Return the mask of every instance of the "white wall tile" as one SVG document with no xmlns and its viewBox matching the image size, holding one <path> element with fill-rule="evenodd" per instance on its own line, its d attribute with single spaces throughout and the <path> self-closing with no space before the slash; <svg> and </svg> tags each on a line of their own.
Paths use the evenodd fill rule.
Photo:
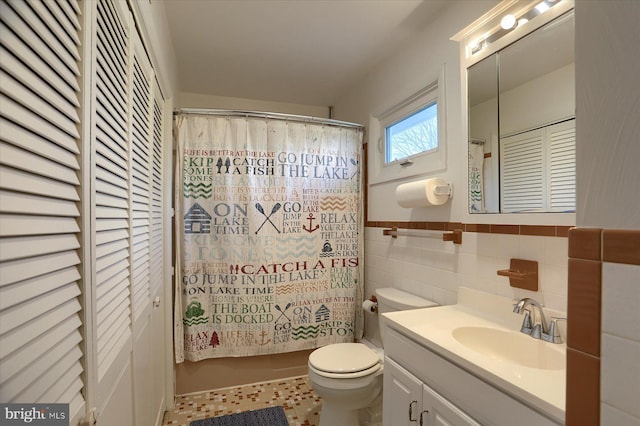
<svg viewBox="0 0 640 426">
<path fill-rule="evenodd" d="M 471 232 L 463 232 L 462 240 L 462 244 L 460 246 L 460 252 L 470 254 L 476 254 L 480 248 L 478 246 L 478 239 L 479 233 Z"/>
<path fill-rule="evenodd" d="M 607 404 L 602 403 L 601 406 L 601 415 L 600 424 L 604 426 L 610 425 L 613 426 L 640 426 L 640 418 L 634 417 L 615 408 Z"/>
<path fill-rule="evenodd" d="M 546 308 L 552 309 L 560 312 L 559 317 L 566 317 L 567 307 L 567 296 L 568 295 L 564 294 L 544 293 L 543 303 Z"/>
<path fill-rule="evenodd" d="M 640 343 L 603 333 L 601 348 L 601 401 L 619 409 L 636 417 L 640 417 L 640 405 L 637 398 L 640 394 L 640 368 L 635 368 L 631 366 L 637 366 L 640 359 Z"/>
<path fill-rule="evenodd" d="M 567 264 L 568 260 L 565 255 L 565 263 L 561 265 L 548 264 L 544 263 L 539 265 L 539 288 L 543 293 L 566 294 L 567 290 L 568 274 L 568 268 Z"/>
<path fill-rule="evenodd" d="M 556 238 L 556 237 L 527 236 L 526 236 L 520 236 L 519 245 L 519 258 L 528 260 L 532 260 L 537 261 L 540 263 L 544 263 L 545 244 L 545 239 Z"/>
<path fill-rule="evenodd" d="M 519 258 L 520 254 L 520 235 L 498 234 L 497 245 L 494 256 L 506 259 Z"/>
<path fill-rule="evenodd" d="M 640 266 L 603 262 L 602 304 L 602 333 L 607 333 L 640 342 L 640 287 L 639 282 L 640 278 Z"/>
<path fill-rule="evenodd" d="M 364 238 L 365 240 L 374 241 L 377 237 L 382 235 L 382 230 L 379 228 L 365 227 L 364 230 Z"/>
<path fill-rule="evenodd" d="M 558 237 L 544 238 L 544 260 L 545 264 L 566 267 L 568 256 L 568 238 Z"/>
</svg>

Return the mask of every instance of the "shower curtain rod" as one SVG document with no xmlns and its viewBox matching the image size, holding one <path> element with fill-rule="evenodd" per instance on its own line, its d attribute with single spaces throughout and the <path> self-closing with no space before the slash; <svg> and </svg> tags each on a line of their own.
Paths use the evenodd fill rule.
<svg viewBox="0 0 640 426">
<path fill-rule="evenodd" d="M 325 125 L 349 128 L 353 128 L 364 129 L 364 126 L 359 124 L 331 119 L 308 116 L 278 113 L 251 111 L 214 109 L 204 109 L 182 108 L 174 110 L 174 115 L 181 114 L 215 115 L 218 116 L 238 116 L 260 118 L 300 122 L 321 124 Z"/>
</svg>

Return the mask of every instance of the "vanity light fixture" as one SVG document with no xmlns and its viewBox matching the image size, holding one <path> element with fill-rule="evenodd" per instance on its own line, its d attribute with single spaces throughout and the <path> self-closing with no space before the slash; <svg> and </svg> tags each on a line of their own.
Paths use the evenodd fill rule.
<svg viewBox="0 0 640 426">
<path fill-rule="evenodd" d="M 467 53 L 468 57 L 473 56 L 511 31 L 525 24 L 530 20 L 544 13 L 553 7 L 562 2 L 562 0 L 543 0 L 536 3 L 529 3 L 527 8 L 519 10 L 512 8 L 505 11 L 507 13 L 500 20 L 499 25 L 496 24 L 499 17 L 497 14 L 485 25 L 485 29 L 491 28 L 490 32 L 486 32 L 480 36 L 476 34 L 474 39 L 467 45 Z M 516 0 L 517 4 L 525 0 Z"/>
</svg>

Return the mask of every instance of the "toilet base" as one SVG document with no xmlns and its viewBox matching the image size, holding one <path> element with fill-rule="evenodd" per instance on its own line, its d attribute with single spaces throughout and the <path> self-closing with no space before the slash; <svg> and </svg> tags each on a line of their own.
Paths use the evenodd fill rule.
<svg viewBox="0 0 640 426">
<path fill-rule="evenodd" d="M 359 426 L 359 410 L 346 409 L 342 409 L 338 407 L 323 404 L 320 414 L 319 421 L 319 426 L 335 426 L 339 425 L 350 426 Z"/>
<path fill-rule="evenodd" d="M 366 387 L 345 390 L 341 389 L 331 389 L 320 385 L 311 380 L 312 386 L 317 395 L 321 397 L 323 401 L 322 409 L 320 413 L 319 426 L 359 426 L 360 410 L 369 406 L 382 394 L 382 374 L 378 374 Z"/>
</svg>

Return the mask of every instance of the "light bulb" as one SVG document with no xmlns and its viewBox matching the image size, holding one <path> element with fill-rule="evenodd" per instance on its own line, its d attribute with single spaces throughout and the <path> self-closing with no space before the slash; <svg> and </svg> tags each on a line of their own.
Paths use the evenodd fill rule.
<svg viewBox="0 0 640 426">
<path fill-rule="evenodd" d="M 501 21 L 501 27 L 506 30 L 511 29 L 515 27 L 517 22 L 516 19 L 514 15 L 508 14 L 503 17 Z"/>
<path fill-rule="evenodd" d="M 549 9 L 549 7 L 544 1 L 535 6 L 535 9 L 541 14 L 545 12 Z"/>
<path fill-rule="evenodd" d="M 471 54 L 474 54 L 481 50 L 485 47 L 485 40 L 482 40 L 478 39 L 469 44 L 468 48 L 469 47 Z"/>
</svg>

